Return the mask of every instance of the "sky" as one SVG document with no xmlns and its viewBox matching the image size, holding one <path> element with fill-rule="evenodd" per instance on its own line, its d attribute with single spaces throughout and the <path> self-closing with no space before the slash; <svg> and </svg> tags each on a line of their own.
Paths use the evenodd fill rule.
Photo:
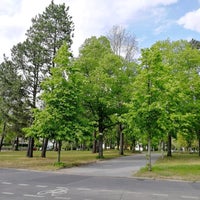
<svg viewBox="0 0 200 200">
<path fill-rule="evenodd" d="M 183 39 L 188 41 L 192 39 L 200 40 L 200 0 L 54 0 L 54 3 L 58 4 L 65 3 L 69 8 L 69 13 L 72 17 L 75 27 L 72 49 L 75 56 L 77 56 L 79 47 L 84 43 L 85 39 L 95 36 L 107 35 L 114 25 L 122 26 L 129 34 L 134 35 L 138 43 L 139 49 L 149 47 L 157 41 L 169 39 L 173 41 Z M 51 0 L 1 0 L 0 7 L 0 61 L 2 61 L 4 52 L 8 56 L 10 56 L 10 49 L 19 42 L 23 42 L 26 38 L 25 34 L 31 25 L 31 19 L 40 13 L 42 13 L 51 2 Z"/>
</svg>

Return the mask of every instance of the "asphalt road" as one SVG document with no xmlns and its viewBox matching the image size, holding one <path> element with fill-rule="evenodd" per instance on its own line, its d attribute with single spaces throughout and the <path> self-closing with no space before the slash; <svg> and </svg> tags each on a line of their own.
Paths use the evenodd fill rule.
<svg viewBox="0 0 200 200">
<path fill-rule="evenodd" d="M 120 177 L 127 177 L 132 178 L 137 171 L 142 167 L 146 166 L 147 163 L 146 158 L 146 154 L 142 153 L 144 154 L 135 154 L 131 156 L 127 156 L 121 157 L 114 159 L 102 161 L 95 163 L 87 165 L 65 169 L 60 170 L 61 173 L 70 174 L 95 176 L 99 176 Z M 153 155 L 152 153 L 152 163 L 153 163 L 162 155 L 158 154 L 154 153 Z"/>
<path fill-rule="evenodd" d="M 200 200 L 200 183 L 186 182 L 143 179 L 138 179 L 131 175 L 138 170 L 136 168 L 146 163 L 144 155 L 133 156 L 107 161 L 100 162 L 90 165 L 71 169 L 61 170 L 57 172 L 41 172 L 24 170 L 6 169 L 0 169 L 0 200 L 34 200 L 38 199 L 45 200 L 56 200 L 60 199 L 65 200 L 134 200 L 140 199 L 150 200 L 155 199 L 164 200 L 168 199 L 179 200 Z M 122 177 L 121 171 L 127 172 Z M 130 166 L 128 165 L 135 162 L 135 166 Z M 108 171 L 113 171 L 113 174 L 108 174 Z M 156 160 L 158 155 L 154 155 Z M 123 162 L 124 164 L 124 170 L 123 167 Z"/>
</svg>

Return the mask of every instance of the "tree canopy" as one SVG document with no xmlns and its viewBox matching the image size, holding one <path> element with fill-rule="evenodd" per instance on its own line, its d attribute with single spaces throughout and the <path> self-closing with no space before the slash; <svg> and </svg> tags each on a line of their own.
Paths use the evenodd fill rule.
<svg viewBox="0 0 200 200">
<path fill-rule="evenodd" d="M 193 148 L 200 149 L 200 103 L 200 74 L 200 62 L 199 41 L 194 39 L 189 42 L 184 40 L 172 41 L 168 40 L 158 41 L 148 48 L 141 49 L 141 56 L 135 59 L 134 55 L 138 47 L 135 37 L 120 26 L 114 26 L 107 35 L 98 37 L 94 36 L 87 38 L 80 48 L 78 57 L 74 58 L 71 51 L 71 47 L 73 40 L 74 25 L 71 17 L 68 13 L 70 8 L 63 4 L 57 5 L 52 1 L 43 13 L 32 19 L 32 25 L 27 31 L 25 40 L 13 46 L 10 59 L 5 56 L 3 61 L 0 65 L 0 126 L 2 131 L 0 147 L 1 149 L 5 137 L 9 143 L 16 144 L 20 137 L 29 142 L 27 156 L 32 158 L 35 139 L 42 147 L 42 157 L 46 157 L 45 153 L 49 139 L 58 144 L 58 162 L 60 162 L 61 147 L 67 149 L 75 147 L 91 149 L 94 145 L 99 157 L 103 157 L 103 148 L 119 148 L 122 155 L 125 148 L 134 149 L 136 145 L 143 145 L 143 149 L 148 150 L 149 170 L 151 170 L 151 150 L 159 147 L 162 142 L 163 149 L 167 150 L 167 155 L 172 156 L 172 149 L 178 148 L 175 144 L 184 144 L 187 149 Z M 198 146 L 193 145 L 194 141 L 198 141 Z"/>
</svg>

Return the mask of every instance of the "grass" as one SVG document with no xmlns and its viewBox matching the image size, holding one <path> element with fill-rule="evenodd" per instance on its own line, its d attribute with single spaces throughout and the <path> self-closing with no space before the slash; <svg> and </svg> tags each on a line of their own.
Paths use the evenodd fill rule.
<svg viewBox="0 0 200 200">
<path fill-rule="evenodd" d="M 174 179 L 179 180 L 196 181 L 200 181 L 200 157 L 196 154 L 175 153 L 170 157 L 165 156 L 164 159 L 161 158 L 158 160 L 156 162 L 153 166 L 151 172 L 148 171 L 147 167 L 141 169 L 136 175 L 136 176 L 143 177 L 147 177 L 157 179 Z"/>
<path fill-rule="evenodd" d="M 61 163 L 56 163 L 57 159 L 57 152 L 51 151 L 47 151 L 47 155 L 45 159 L 40 157 L 41 151 L 34 151 L 34 158 L 26 158 L 26 151 L 2 151 L 0 154 L 0 168 L 9 168 L 28 169 L 33 170 L 48 171 L 57 170 L 64 167 L 71 167 L 90 163 L 98 161 L 98 154 L 93 154 L 89 151 L 61 151 Z M 165 156 L 164 159 L 160 158 L 153 164 L 151 173 L 148 171 L 147 167 L 142 168 L 138 173 L 133 176 L 142 177 L 147 177 L 155 179 L 172 179 L 179 180 L 196 181 L 200 181 L 200 157 L 196 154 L 174 153 L 172 157 Z M 114 158 L 119 157 L 119 152 L 116 150 L 105 150 L 104 153 L 104 159 L 110 159 Z M 126 150 L 125 155 L 129 155 L 132 153 Z"/>
<path fill-rule="evenodd" d="M 99 160 L 97 157 L 98 154 L 94 154 L 89 151 L 62 151 L 61 154 L 61 162 L 63 163 L 56 163 L 57 159 L 57 152 L 53 151 L 47 151 L 46 158 L 42 158 L 40 157 L 41 153 L 40 151 L 34 151 L 34 156 L 31 158 L 27 158 L 26 155 L 26 151 L 4 151 L 0 152 L 0 168 L 15 168 L 22 169 L 39 170 L 41 171 L 56 170 L 63 167 L 70 167 L 95 162 Z M 104 151 L 104 159 L 109 159 L 117 157 L 119 157 L 119 151 L 115 150 L 108 150 Z M 126 150 L 125 155 L 129 155 L 132 153 L 127 151 Z"/>
</svg>

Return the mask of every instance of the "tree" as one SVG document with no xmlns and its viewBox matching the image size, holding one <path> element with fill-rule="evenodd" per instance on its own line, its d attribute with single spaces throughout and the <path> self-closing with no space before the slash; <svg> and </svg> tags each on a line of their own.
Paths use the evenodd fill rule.
<svg viewBox="0 0 200 200">
<path fill-rule="evenodd" d="M 38 15 L 32 19 L 32 25 L 26 34 L 27 38 L 25 42 L 19 44 L 13 47 L 12 53 L 13 61 L 18 68 L 22 70 L 24 79 L 28 81 L 31 103 L 31 107 L 35 108 L 39 106 L 40 102 L 38 102 L 38 96 L 41 91 L 40 85 L 43 80 L 50 75 L 51 68 L 55 67 L 54 58 L 58 49 L 60 48 L 64 41 L 66 41 L 69 47 L 71 46 L 74 27 L 71 16 L 68 15 L 69 7 L 65 7 L 65 4 L 58 5 L 54 4 L 54 1 L 51 1 L 51 4 L 47 7 L 43 13 Z M 29 138 L 29 144 L 27 154 L 28 157 L 33 157 L 33 152 L 34 138 Z"/>
<path fill-rule="evenodd" d="M 118 74 L 117 80 L 115 89 L 117 88 L 116 94 L 118 99 L 118 105 L 116 105 L 121 113 L 118 113 L 118 123 L 117 132 L 118 136 L 117 137 L 119 142 L 118 146 L 120 150 L 120 155 L 124 154 L 123 150 L 124 148 L 124 135 L 123 130 L 125 126 L 122 122 L 121 116 L 125 110 L 122 105 L 123 105 L 128 102 L 130 95 L 128 94 L 130 91 L 130 83 L 134 80 L 132 80 L 135 75 L 134 70 L 136 69 L 136 65 L 133 61 L 135 55 L 137 51 L 137 43 L 134 35 L 126 31 L 123 27 L 119 26 L 113 26 L 113 28 L 111 29 L 107 35 L 108 40 L 109 39 L 111 47 L 114 53 L 115 54 L 119 56 L 124 58 L 124 62 L 123 66 Z"/>
<path fill-rule="evenodd" d="M 137 51 L 137 42 L 135 36 L 122 27 L 120 26 L 115 25 L 109 32 L 107 35 L 108 40 L 109 39 L 111 46 L 112 49 L 115 54 L 119 56 L 123 56 L 128 62 L 133 61 L 135 55 Z"/>
<path fill-rule="evenodd" d="M 160 41 L 154 44 L 150 49 L 146 49 L 142 51 L 142 59 L 141 68 L 132 87 L 134 87 L 134 91 L 132 95 L 132 102 L 129 107 L 130 109 L 129 118 L 129 122 L 133 126 L 140 129 L 140 132 L 147 133 L 148 141 L 148 146 L 149 170 L 151 170 L 151 157 L 150 153 L 151 147 L 151 137 L 158 138 L 168 137 L 168 150 L 167 155 L 172 156 L 171 151 L 172 145 L 171 143 L 172 137 L 176 137 L 177 132 L 181 132 L 191 138 L 188 134 L 192 134 L 191 130 L 192 120 L 194 123 L 194 108 L 190 106 L 197 103 L 194 93 L 194 89 L 198 84 L 194 88 L 194 80 L 199 77 L 197 74 L 197 70 L 196 66 L 199 66 L 199 52 L 192 49 L 187 41 L 179 41 L 171 42 L 168 40 L 164 41 Z"/>
<path fill-rule="evenodd" d="M 34 117 L 35 117 L 32 127 L 26 130 L 30 136 L 42 138 L 47 138 L 54 139 L 59 143 L 58 150 L 58 162 L 60 162 L 60 156 L 62 141 L 70 141 L 72 137 L 76 137 L 76 136 L 82 129 L 82 124 L 83 120 L 81 115 L 82 111 L 80 104 L 80 88 L 79 79 L 77 78 L 78 74 L 77 70 L 73 68 L 69 59 L 70 54 L 68 50 L 67 44 L 64 44 L 59 50 L 57 55 L 55 59 L 56 67 L 51 69 L 51 76 L 45 80 L 42 84 L 43 92 L 41 97 L 44 102 L 44 108 L 40 110 L 36 109 Z"/>
<path fill-rule="evenodd" d="M 18 136 L 23 136 L 22 129 L 23 127 L 27 126 L 29 119 L 30 114 L 28 111 L 28 100 L 26 91 L 24 87 L 26 83 L 22 80 L 22 76 L 20 75 L 12 62 L 7 59 L 9 58 L 4 57 L 4 62 L 1 63 L 0 68 L 0 104 L 1 114 L 0 118 L 3 125 L 2 135 L 0 145 L 0 150 L 2 146 L 4 138 L 6 134 L 6 130 L 8 126 L 16 133 L 16 138 L 20 137 Z M 16 143 L 16 149 L 17 151 L 17 147 L 18 143 Z"/>
<path fill-rule="evenodd" d="M 110 43 L 106 37 L 103 36 L 98 38 L 94 37 L 87 39 L 83 45 L 80 50 L 80 54 L 76 62 L 77 69 L 79 67 L 82 74 L 83 85 L 84 103 L 83 101 L 86 111 L 86 113 L 91 122 L 94 126 L 94 132 L 98 132 L 98 145 L 99 157 L 103 157 L 103 139 L 105 132 L 109 128 L 114 125 L 110 117 L 117 112 L 115 96 L 117 89 L 116 85 L 117 81 L 117 75 L 122 67 L 123 63 L 121 58 L 113 53 L 110 46 Z"/>
<path fill-rule="evenodd" d="M 167 114 L 165 118 L 166 120 L 168 115 L 168 119 L 165 124 L 169 124 L 168 131 L 168 156 L 171 156 L 171 137 L 176 135 L 179 129 L 185 135 L 192 134 L 192 125 L 191 121 L 194 122 L 195 114 L 190 111 L 196 110 L 191 106 L 197 103 L 195 96 L 195 91 L 199 91 L 194 84 L 199 82 L 198 68 L 199 64 L 199 51 L 195 49 L 187 41 L 179 40 L 181 41 L 170 42 L 169 40 L 157 42 L 155 45 L 159 48 L 163 58 L 163 63 L 168 66 L 169 72 L 168 74 L 170 78 L 166 84 L 166 91 L 165 95 L 166 101 L 164 102 L 166 106 Z"/>
<path fill-rule="evenodd" d="M 69 10 L 69 6 L 67 8 L 65 4 L 56 5 L 53 0 L 52 0 L 50 4 L 45 10 L 42 14 L 38 14 L 35 18 L 32 19 L 32 25 L 26 34 L 28 39 L 33 42 L 34 41 L 36 41 L 39 48 L 43 48 L 45 52 L 43 55 L 47 67 L 48 67 L 50 73 L 50 68 L 55 66 L 54 59 L 55 56 L 58 49 L 62 46 L 64 40 L 66 42 L 69 48 L 70 49 L 72 42 L 73 33 L 74 29 L 74 25 L 72 21 L 72 17 L 68 14 Z"/>
<path fill-rule="evenodd" d="M 160 133 L 159 132 L 160 127 L 159 123 L 159 119 L 161 116 L 163 108 L 161 102 L 163 95 L 163 85 L 164 83 L 163 76 L 165 72 L 164 67 L 162 63 L 162 58 L 160 54 L 158 49 L 153 47 L 149 49 L 144 49 L 142 52 L 142 61 L 140 70 L 132 86 L 134 88 L 134 92 L 132 94 L 132 100 L 129 107 L 131 112 L 128 115 L 128 119 L 130 124 L 135 124 L 132 126 L 138 127 L 141 131 L 141 133 L 145 133 L 148 141 L 148 168 L 151 172 L 151 143 L 152 137 Z"/>
</svg>

